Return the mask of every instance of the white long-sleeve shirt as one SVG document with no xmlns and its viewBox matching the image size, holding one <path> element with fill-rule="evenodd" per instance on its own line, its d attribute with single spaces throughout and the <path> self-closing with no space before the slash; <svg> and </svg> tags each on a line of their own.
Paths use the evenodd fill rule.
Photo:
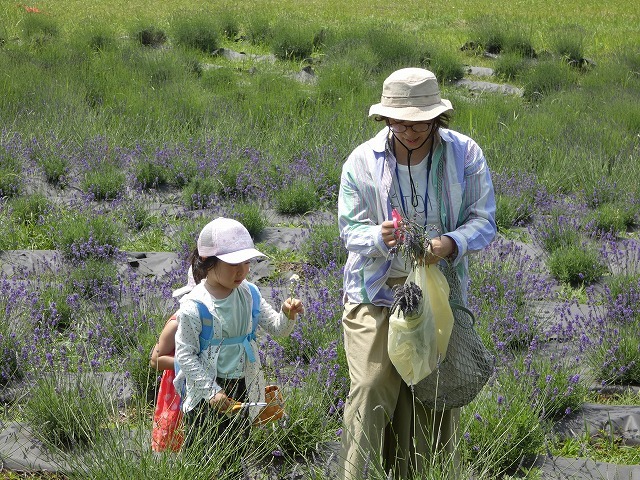
<svg viewBox="0 0 640 480">
<path fill-rule="evenodd" d="M 202 302 L 213 316 L 213 339 L 223 338 L 225 331 L 238 331 L 238 325 L 244 325 L 245 335 L 252 332 L 252 321 L 251 317 L 252 297 L 248 285 L 245 281 L 229 295 L 239 297 L 235 299 L 223 299 L 236 301 L 240 308 L 234 313 L 233 318 L 221 318 L 218 314 L 216 307 L 218 300 L 209 293 L 202 282 L 188 294 L 181 298 L 177 318 L 179 324 L 175 339 L 176 346 L 175 357 L 180 367 L 180 371 L 174 380 L 174 384 L 178 392 L 186 385 L 186 394 L 182 400 L 182 409 L 185 413 L 191 410 L 202 400 L 208 401 L 222 389 L 216 381 L 218 374 L 218 359 L 222 348 L 232 348 L 237 351 L 238 345 L 211 344 L 201 352 L 199 338 L 202 328 L 202 322 L 195 300 Z M 257 344 L 255 340 L 250 342 L 256 362 L 250 362 L 244 353 L 236 357 L 241 364 L 247 388 L 249 401 L 264 401 L 265 380 L 261 367 Z M 287 317 L 282 311 L 276 312 L 261 296 L 258 326 L 275 336 L 284 336 L 290 334 L 294 327 L 295 322 Z M 257 414 L 259 409 L 253 409 L 249 414 Z"/>
</svg>

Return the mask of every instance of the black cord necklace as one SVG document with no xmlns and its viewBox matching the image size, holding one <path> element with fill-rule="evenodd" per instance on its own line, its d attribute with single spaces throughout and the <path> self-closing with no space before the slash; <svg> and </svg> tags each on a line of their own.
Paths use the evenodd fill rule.
<svg viewBox="0 0 640 480">
<path fill-rule="evenodd" d="M 409 149 L 392 131 L 392 136 L 408 151 L 407 160 L 407 164 L 409 177 L 411 200 L 411 204 L 415 210 L 419 203 L 417 191 L 411 172 L 411 156 L 414 150 L 418 150 L 432 137 L 431 133 L 416 149 Z M 429 154 L 427 160 L 427 184 L 425 199 L 425 205 L 427 204 L 428 192 L 428 184 L 430 171 L 432 162 L 434 142 L 432 140 L 429 150 Z M 397 158 L 396 156 L 396 176 L 398 183 L 401 203 L 405 214 L 408 214 L 405 204 L 399 177 L 398 173 Z M 395 153 L 395 144 L 394 146 L 394 155 Z"/>
</svg>

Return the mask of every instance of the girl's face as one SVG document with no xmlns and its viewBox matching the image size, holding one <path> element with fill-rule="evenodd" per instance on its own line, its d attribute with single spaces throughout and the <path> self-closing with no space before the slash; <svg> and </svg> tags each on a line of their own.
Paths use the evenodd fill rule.
<svg viewBox="0 0 640 480">
<path fill-rule="evenodd" d="M 238 264 L 231 264 L 221 261 L 219 261 L 216 265 L 207 272 L 207 282 L 214 290 L 218 290 L 218 293 L 231 293 L 232 290 L 238 287 L 247 276 L 249 271 L 250 262 L 249 261 Z"/>
</svg>

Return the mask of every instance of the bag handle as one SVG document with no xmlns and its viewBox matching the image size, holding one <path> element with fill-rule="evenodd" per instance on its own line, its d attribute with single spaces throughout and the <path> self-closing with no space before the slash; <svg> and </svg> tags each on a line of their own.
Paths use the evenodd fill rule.
<svg viewBox="0 0 640 480">
<path fill-rule="evenodd" d="M 456 301 L 450 300 L 449 303 L 452 310 L 458 310 L 462 311 L 468 315 L 471 319 L 471 326 L 472 328 L 475 324 L 475 317 L 473 313 L 473 312 L 466 307 L 461 304 L 457 303 Z M 455 315 L 454 318 L 455 320 Z"/>
</svg>

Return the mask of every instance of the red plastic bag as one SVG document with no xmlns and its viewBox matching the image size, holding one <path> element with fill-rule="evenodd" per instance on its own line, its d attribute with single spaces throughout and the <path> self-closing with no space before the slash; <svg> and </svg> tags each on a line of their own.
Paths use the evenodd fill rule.
<svg viewBox="0 0 640 480">
<path fill-rule="evenodd" d="M 156 452 L 162 452 L 168 449 L 177 452 L 181 447 L 184 440 L 184 433 L 182 429 L 182 413 L 180 409 L 180 397 L 174 388 L 173 381 L 175 377 L 175 370 L 164 370 L 160 384 L 154 416 L 152 432 L 152 450 Z"/>
</svg>

